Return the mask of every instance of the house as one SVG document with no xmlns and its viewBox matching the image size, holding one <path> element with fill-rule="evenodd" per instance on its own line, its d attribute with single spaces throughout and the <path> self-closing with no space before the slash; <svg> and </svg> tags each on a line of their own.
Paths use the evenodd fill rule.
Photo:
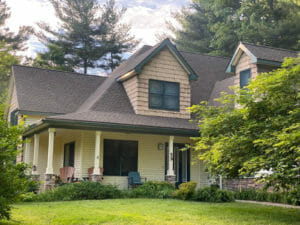
<svg viewBox="0 0 300 225">
<path fill-rule="evenodd" d="M 296 52 L 285 50 L 240 43 L 232 59 L 180 51 L 167 39 L 154 46 L 145 45 L 117 68 L 107 77 L 87 75 L 17 65 L 13 66 L 9 89 L 10 93 L 10 106 L 8 110 L 8 118 L 12 124 L 18 123 L 22 118 L 29 127 L 22 136 L 25 140 L 23 155 L 21 160 L 32 165 L 32 175 L 37 179 L 42 180 L 46 190 L 54 185 L 55 176 L 59 174 L 60 168 L 70 166 L 75 168 L 74 177 L 80 179 L 88 179 L 88 169 L 93 168 L 92 180 L 108 184 L 112 184 L 124 189 L 128 187 L 127 176 L 129 171 L 137 171 L 148 180 L 165 181 L 179 184 L 191 180 L 196 181 L 199 187 L 209 185 L 210 179 L 203 163 L 195 159 L 195 154 L 191 151 L 179 151 L 183 146 L 191 143 L 190 137 L 198 135 L 197 125 L 190 121 L 193 116 L 186 108 L 202 101 L 208 101 L 214 104 L 213 100 L 222 91 L 228 91 L 228 86 L 240 83 L 241 87 L 247 84 L 249 77 L 254 77 L 257 73 L 278 67 L 285 56 L 296 56 Z"/>
</svg>

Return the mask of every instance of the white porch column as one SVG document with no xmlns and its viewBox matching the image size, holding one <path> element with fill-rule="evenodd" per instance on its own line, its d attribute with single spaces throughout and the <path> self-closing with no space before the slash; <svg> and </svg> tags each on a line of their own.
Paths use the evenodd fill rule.
<svg viewBox="0 0 300 225">
<path fill-rule="evenodd" d="M 37 175 L 38 174 L 37 170 L 38 166 L 38 161 L 39 145 L 39 139 L 40 135 L 38 134 L 34 134 L 34 145 L 33 160 L 33 169 L 32 173 L 35 175 Z"/>
<path fill-rule="evenodd" d="M 174 155 L 173 148 L 174 136 L 170 136 L 169 138 L 169 142 L 168 146 L 169 150 L 169 156 L 168 165 L 167 176 L 175 176 L 174 167 L 173 163 Z"/>
<path fill-rule="evenodd" d="M 25 139 L 24 150 L 24 162 L 28 164 L 30 163 L 31 149 L 31 140 L 28 138 Z"/>
<path fill-rule="evenodd" d="M 95 153 L 94 166 L 93 175 L 101 175 L 100 172 L 100 154 L 101 142 L 101 138 L 102 132 L 100 131 L 96 131 L 95 146 Z"/>
<path fill-rule="evenodd" d="M 55 128 L 49 128 L 48 133 L 49 131 L 49 135 L 48 150 L 48 159 L 47 163 L 46 174 L 54 174 L 53 169 L 53 161 L 54 145 L 54 140 L 55 132 Z"/>
</svg>

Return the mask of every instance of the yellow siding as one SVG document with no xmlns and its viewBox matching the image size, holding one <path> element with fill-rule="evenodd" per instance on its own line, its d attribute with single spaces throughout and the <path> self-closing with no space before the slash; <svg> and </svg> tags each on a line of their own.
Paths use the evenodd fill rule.
<svg viewBox="0 0 300 225">
<path fill-rule="evenodd" d="M 168 117 L 172 117 L 190 119 L 190 113 L 186 109 L 190 106 L 191 102 L 191 98 L 189 78 L 186 72 L 177 60 L 168 49 L 164 49 L 161 51 L 143 67 L 142 72 L 138 75 L 124 82 L 124 87 L 136 113 L 138 114 Z M 163 81 L 176 82 L 180 83 L 180 112 L 173 111 L 161 110 L 157 110 L 149 109 L 148 96 L 148 89 L 149 79 L 161 80 Z"/>
<path fill-rule="evenodd" d="M 24 125 L 27 126 L 29 126 L 35 123 L 36 123 L 42 119 L 46 117 L 45 116 L 41 116 L 29 115 L 24 115 L 23 117 L 24 121 Z"/>
<path fill-rule="evenodd" d="M 8 113 L 8 120 L 10 123 L 10 116 L 11 112 L 18 108 L 18 102 L 17 100 L 16 89 L 14 85 L 12 95 L 10 101 L 10 107 Z"/>
</svg>

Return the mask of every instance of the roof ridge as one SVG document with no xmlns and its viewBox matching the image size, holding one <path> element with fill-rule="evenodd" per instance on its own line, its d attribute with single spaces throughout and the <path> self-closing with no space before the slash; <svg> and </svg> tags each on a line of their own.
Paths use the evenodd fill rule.
<svg viewBox="0 0 300 225">
<path fill-rule="evenodd" d="M 187 51 L 178 51 L 180 52 L 192 54 L 200 55 L 207 56 L 211 57 L 220 58 L 230 59 L 230 57 L 223 56 L 219 56 L 211 55 L 204 53 L 191 52 Z"/>
<path fill-rule="evenodd" d="M 267 48 L 277 50 L 287 51 L 290 52 L 299 53 L 299 51 L 288 49 L 281 48 L 272 46 L 264 45 L 260 45 L 248 42 L 245 42 L 241 41 L 242 44 L 246 44 L 258 47 Z"/>
<path fill-rule="evenodd" d="M 53 71 L 51 72 L 67 73 L 70 75 L 74 75 L 78 76 L 79 75 L 84 76 L 88 76 L 104 78 L 108 78 L 108 76 L 104 76 L 93 74 L 95 75 L 91 74 L 87 74 L 75 72 L 59 70 L 43 68 L 31 66 L 17 64 L 13 64 L 12 67 L 22 67 L 35 69 L 44 70 Z"/>
</svg>

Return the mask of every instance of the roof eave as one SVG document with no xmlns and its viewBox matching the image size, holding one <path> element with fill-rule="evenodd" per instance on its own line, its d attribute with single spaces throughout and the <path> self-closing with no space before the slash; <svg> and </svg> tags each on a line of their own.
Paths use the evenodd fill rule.
<svg viewBox="0 0 300 225">
<path fill-rule="evenodd" d="M 174 46 L 169 39 L 165 39 L 157 48 L 137 65 L 134 69 L 123 75 L 118 78 L 117 77 L 117 81 L 123 81 L 128 79 L 137 74 L 141 73 L 143 67 L 160 51 L 165 47 L 167 47 L 183 67 L 186 72 L 188 73 L 190 81 L 191 80 L 197 80 L 198 76 L 192 68 L 186 61 L 180 53 Z"/>
<path fill-rule="evenodd" d="M 80 121 L 76 120 L 56 119 L 51 119 L 47 118 L 42 120 L 41 124 L 34 126 L 27 131 L 26 135 L 32 134 L 31 129 L 35 129 L 35 132 L 37 132 L 39 127 L 43 124 L 47 125 L 47 127 L 72 129 L 93 130 L 113 131 L 118 132 L 122 132 L 139 133 L 158 134 L 165 135 L 185 136 L 189 137 L 193 136 L 197 136 L 200 134 L 196 128 L 194 129 L 171 128 L 167 127 L 156 127 L 152 126 L 134 125 L 126 124 L 108 123 L 98 122 Z"/>
</svg>

